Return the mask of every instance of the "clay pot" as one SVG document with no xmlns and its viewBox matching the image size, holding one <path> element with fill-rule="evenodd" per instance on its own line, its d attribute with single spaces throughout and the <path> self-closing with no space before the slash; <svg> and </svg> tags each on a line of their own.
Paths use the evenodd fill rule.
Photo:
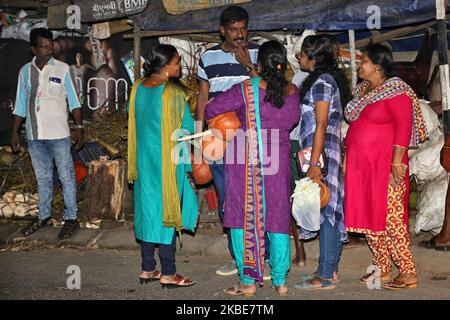
<svg viewBox="0 0 450 320">
<path fill-rule="evenodd" d="M 214 135 L 210 136 L 202 137 L 201 141 L 201 145 L 203 157 L 210 161 L 217 161 L 223 158 L 227 147 L 227 142 L 221 139 Z"/>
<path fill-rule="evenodd" d="M 88 170 L 81 160 L 74 160 L 74 166 L 76 183 L 79 184 L 81 183 L 88 174 Z"/>
<path fill-rule="evenodd" d="M 228 113 L 221 114 L 211 119 L 208 124 L 209 128 L 212 129 L 213 134 L 219 137 L 217 130 L 221 133 L 221 138 L 227 141 L 233 140 L 235 130 L 241 127 L 241 123 L 237 116 L 235 112 L 226 112 Z"/>
<path fill-rule="evenodd" d="M 192 173 L 194 181 L 197 185 L 201 185 L 209 183 L 213 178 L 211 171 L 208 164 L 205 162 L 203 158 L 202 159 L 202 163 L 195 163 L 194 160 L 194 156 L 192 153 L 191 155 Z"/>
<path fill-rule="evenodd" d="M 323 208 L 329 203 L 331 196 L 331 194 L 329 188 L 321 181 L 319 180 L 315 181 L 315 182 L 319 184 L 320 190 L 320 204 L 321 208 Z"/>
</svg>

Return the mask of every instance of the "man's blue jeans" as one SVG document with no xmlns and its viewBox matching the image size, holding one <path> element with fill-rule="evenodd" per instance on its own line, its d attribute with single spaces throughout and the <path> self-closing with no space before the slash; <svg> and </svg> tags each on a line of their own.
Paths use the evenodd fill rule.
<svg viewBox="0 0 450 320">
<path fill-rule="evenodd" d="M 218 213 L 220 218 L 223 224 L 224 218 L 224 211 L 225 189 L 226 184 L 225 179 L 225 165 L 221 159 L 220 161 L 211 163 L 210 168 L 213 176 L 213 180 L 218 199 Z M 228 241 L 228 248 L 231 256 L 234 260 L 234 253 L 232 245 L 232 241 L 229 228 L 224 228 L 227 235 Z"/>
<path fill-rule="evenodd" d="M 319 232 L 320 238 L 319 242 L 320 252 L 318 272 L 318 277 L 325 279 L 333 279 L 333 272 L 338 272 L 338 265 L 341 255 L 343 244 L 340 240 L 340 232 L 337 226 L 333 227 L 326 217 L 323 222 L 320 226 L 320 230 Z"/>
<path fill-rule="evenodd" d="M 28 148 L 38 185 L 39 203 L 39 220 L 43 220 L 51 216 L 52 210 L 51 204 L 53 197 L 53 160 L 55 160 L 59 178 L 62 184 L 65 208 L 63 218 L 64 220 L 77 219 L 76 189 L 75 172 L 72 158 L 70 150 L 71 146 L 70 138 L 68 138 L 48 140 L 28 140 Z"/>
</svg>

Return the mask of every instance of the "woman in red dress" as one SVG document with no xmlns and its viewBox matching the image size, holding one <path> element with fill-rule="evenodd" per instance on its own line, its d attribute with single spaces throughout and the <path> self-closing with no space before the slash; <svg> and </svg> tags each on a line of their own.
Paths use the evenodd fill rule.
<svg viewBox="0 0 450 320">
<path fill-rule="evenodd" d="M 397 290 L 407 288 L 416 288 L 418 280 L 417 273 L 410 249 L 407 197 L 408 193 L 408 146 L 415 146 L 426 139 L 427 133 L 417 97 L 409 86 L 401 79 L 393 76 L 393 60 L 391 51 L 383 45 L 371 45 L 365 50 L 357 73 L 363 81 L 355 88 L 353 100 L 346 106 L 345 115 L 350 124 L 346 139 L 345 209 L 346 231 L 364 234 L 373 253 L 373 262 L 376 267 L 375 271 L 367 274 L 360 279 L 361 284 L 377 280 L 391 280 L 392 259 L 399 270 L 398 277 L 384 284 L 384 288 Z"/>
</svg>

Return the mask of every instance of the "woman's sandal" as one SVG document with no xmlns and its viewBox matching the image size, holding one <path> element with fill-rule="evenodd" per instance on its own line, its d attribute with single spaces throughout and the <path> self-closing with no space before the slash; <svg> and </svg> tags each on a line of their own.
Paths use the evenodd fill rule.
<svg viewBox="0 0 450 320">
<path fill-rule="evenodd" d="M 398 280 L 394 279 L 388 282 L 383 285 L 383 288 L 390 290 L 397 290 L 395 291 L 406 289 L 412 289 L 417 287 L 417 283 L 419 282 L 409 283 L 407 283 L 401 280 Z"/>
<path fill-rule="evenodd" d="M 375 276 L 375 271 L 372 271 L 372 272 L 365 275 L 359 279 L 359 282 L 362 284 L 367 284 L 368 282 L 372 282 L 376 280 L 377 280 L 378 277 L 381 281 L 387 281 L 391 280 L 392 276 L 391 273 L 380 273 L 380 275 L 379 277 Z"/>
<path fill-rule="evenodd" d="M 155 270 L 151 272 L 142 271 L 139 278 L 140 284 L 145 284 L 152 281 L 156 281 L 161 279 L 161 272 L 157 270 Z"/>
<path fill-rule="evenodd" d="M 281 296 L 286 296 L 288 292 L 288 288 L 287 285 L 281 285 L 279 286 L 272 286 L 273 290 L 278 294 Z"/>
<path fill-rule="evenodd" d="M 303 279 L 303 282 L 310 280 L 316 277 L 317 277 L 317 271 L 313 273 L 303 276 L 302 281 Z M 334 284 L 339 284 L 341 280 L 339 274 L 335 273 L 337 274 L 333 274 L 333 278 L 328 280 L 334 282 Z"/>
<path fill-rule="evenodd" d="M 182 276 L 178 274 L 176 274 L 172 276 L 163 276 L 160 278 L 160 282 L 162 286 L 163 289 L 172 289 L 178 287 L 188 287 L 194 285 L 195 283 L 194 281 L 188 278 Z M 169 280 L 168 281 L 168 282 L 165 281 Z"/>
<path fill-rule="evenodd" d="M 316 276 L 316 277 L 304 281 L 294 286 L 296 288 L 302 290 L 326 290 L 335 289 L 336 287 L 336 282 L 332 279 L 323 279 Z M 317 280 L 319 281 L 319 285 L 314 285 L 312 281 Z"/>
<path fill-rule="evenodd" d="M 245 285 L 240 282 L 238 282 L 235 286 L 224 290 L 223 292 L 227 295 L 232 296 L 238 296 L 243 295 L 246 297 L 250 297 L 256 294 L 256 286 L 255 284 L 249 285 Z"/>
</svg>

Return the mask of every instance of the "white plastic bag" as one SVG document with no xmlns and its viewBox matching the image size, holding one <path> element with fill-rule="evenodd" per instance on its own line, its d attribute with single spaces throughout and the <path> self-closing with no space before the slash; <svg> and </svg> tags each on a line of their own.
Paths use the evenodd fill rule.
<svg viewBox="0 0 450 320">
<path fill-rule="evenodd" d="M 293 198 L 292 209 L 292 214 L 298 225 L 304 229 L 311 231 L 316 231 L 320 229 L 320 189 L 319 185 L 307 177 L 295 182 L 296 186 L 294 192 L 291 198 Z"/>
</svg>

